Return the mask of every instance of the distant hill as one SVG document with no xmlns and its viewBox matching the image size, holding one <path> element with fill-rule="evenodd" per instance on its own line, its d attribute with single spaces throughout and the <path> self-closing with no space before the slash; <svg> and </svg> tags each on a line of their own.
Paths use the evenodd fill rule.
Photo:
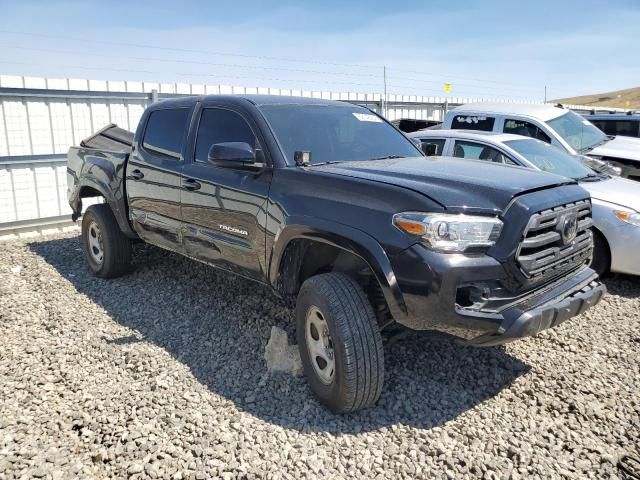
<svg viewBox="0 0 640 480">
<path fill-rule="evenodd" d="M 553 100 L 552 102 L 557 103 L 582 105 L 586 105 L 600 107 L 615 107 L 633 109 L 640 109 L 640 87 L 637 87 L 628 89 L 615 91 L 604 93 L 588 95 Z"/>
</svg>

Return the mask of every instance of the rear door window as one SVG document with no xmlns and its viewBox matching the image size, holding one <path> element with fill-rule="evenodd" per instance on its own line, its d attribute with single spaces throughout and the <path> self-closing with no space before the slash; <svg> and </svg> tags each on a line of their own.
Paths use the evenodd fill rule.
<svg viewBox="0 0 640 480">
<path fill-rule="evenodd" d="M 521 120 L 511 119 L 505 119 L 503 130 L 504 133 L 512 134 L 530 137 L 543 141 L 547 143 L 551 143 L 551 138 L 541 129 L 537 126 L 529 122 Z"/>
<path fill-rule="evenodd" d="M 181 155 L 185 132 L 190 113 L 190 109 L 185 108 L 155 110 L 150 114 L 143 139 L 143 148 L 157 154 L 177 160 L 181 159 Z"/>
<path fill-rule="evenodd" d="M 453 157 L 480 160 L 510 165 L 516 165 L 516 163 L 512 161 L 500 151 L 493 147 L 474 142 L 457 140 L 456 139 Z"/>
<path fill-rule="evenodd" d="M 426 151 L 426 148 L 431 148 L 433 152 L 432 155 L 437 156 L 442 156 L 445 143 L 445 139 L 436 139 L 428 138 L 426 139 L 421 139 L 421 143 L 422 145 L 423 151 Z"/>
<path fill-rule="evenodd" d="M 458 115 L 453 118 L 451 128 L 456 129 L 478 130 L 485 131 L 492 131 L 495 123 L 495 118 L 479 115 Z"/>
</svg>

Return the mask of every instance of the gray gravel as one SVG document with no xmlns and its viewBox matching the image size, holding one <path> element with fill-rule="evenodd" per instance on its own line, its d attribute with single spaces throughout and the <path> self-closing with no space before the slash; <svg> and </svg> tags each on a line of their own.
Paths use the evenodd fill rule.
<svg viewBox="0 0 640 480">
<path fill-rule="evenodd" d="M 130 276 L 108 281 L 93 278 L 82 259 L 76 234 L 0 244 L 0 478 L 285 478 L 618 478 L 616 462 L 623 453 L 637 453 L 640 431 L 640 281 L 629 277 L 608 280 L 609 296 L 596 309 L 540 336 L 499 348 L 477 349 L 461 346 L 441 337 L 415 335 L 386 347 L 386 387 L 377 408 L 346 416 L 331 415 L 313 399 L 302 377 L 267 371 L 264 353 L 273 325 L 292 333 L 290 309 L 264 288 L 142 244 L 135 249 L 136 269 Z"/>
</svg>

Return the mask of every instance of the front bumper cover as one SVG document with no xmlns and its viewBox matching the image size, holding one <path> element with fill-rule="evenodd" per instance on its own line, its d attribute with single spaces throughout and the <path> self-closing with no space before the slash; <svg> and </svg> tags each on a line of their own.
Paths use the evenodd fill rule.
<svg viewBox="0 0 640 480">
<path fill-rule="evenodd" d="M 556 326 L 570 318 L 580 314 L 600 301 L 607 289 L 599 281 L 596 273 L 588 267 L 583 266 L 558 278 L 523 291 L 511 291 L 505 287 L 509 277 L 502 264 L 488 255 L 471 256 L 444 254 L 434 252 L 417 245 L 392 259 L 395 274 L 407 308 L 407 316 L 395 319 L 398 323 L 415 330 L 435 330 L 453 335 L 472 345 L 489 346 L 510 342 L 516 339 L 534 335 L 545 329 Z M 489 302 L 485 306 L 460 307 L 456 302 L 458 288 L 470 285 L 488 289 Z"/>
<path fill-rule="evenodd" d="M 536 335 L 543 330 L 556 326 L 571 318 L 584 312 L 589 308 L 597 304 L 603 297 L 606 292 L 605 285 L 594 280 L 581 289 L 557 301 L 536 307 L 531 310 L 524 312 L 516 307 L 506 310 L 503 314 L 504 320 L 496 333 L 488 333 L 472 339 L 467 343 L 477 346 L 492 346 L 501 344 L 524 337 Z"/>
</svg>

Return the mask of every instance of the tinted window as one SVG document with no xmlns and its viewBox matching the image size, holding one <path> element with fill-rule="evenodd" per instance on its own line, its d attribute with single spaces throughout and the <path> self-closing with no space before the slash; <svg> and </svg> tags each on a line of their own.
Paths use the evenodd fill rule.
<svg viewBox="0 0 640 480">
<path fill-rule="evenodd" d="M 270 125 L 278 141 L 289 164 L 294 164 L 296 151 L 310 151 L 311 163 L 335 162 L 380 159 L 391 156 L 396 157 L 418 157 L 422 154 L 410 140 L 382 119 L 365 108 L 346 104 L 298 104 L 262 105 L 260 108 Z"/>
<path fill-rule="evenodd" d="M 531 123 L 525 121 L 512 119 L 506 119 L 504 125 L 503 131 L 506 133 L 530 137 L 550 143 L 552 142 L 549 136 L 537 126 Z"/>
<path fill-rule="evenodd" d="M 438 156 L 442 155 L 443 150 L 445 143 L 445 139 L 434 139 L 428 138 L 430 139 L 421 139 L 423 151 L 425 151 L 428 146 L 432 145 L 431 149 L 435 149 L 434 150 L 433 156 Z"/>
<path fill-rule="evenodd" d="M 602 131 L 609 135 L 633 136 L 637 138 L 638 134 L 639 121 L 623 120 L 615 120 L 596 120 L 592 122 Z"/>
<path fill-rule="evenodd" d="M 485 131 L 492 131 L 495 123 L 495 118 L 483 116 L 463 115 L 458 115 L 453 118 L 451 128 L 454 129 L 480 130 Z"/>
<path fill-rule="evenodd" d="M 143 140 L 143 146 L 147 149 L 174 158 L 179 159 L 181 155 L 183 137 L 191 109 L 180 109 L 169 109 L 153 111 L 150 115 L 146 128 Z"/>
<path fill-rule="evenodd" d="M 515 165 L 509 158 L 493 147 L 473 142 L 465 141 L 455 141 L 454 156 L 460 158 L 481 160 L 504 164 Z"/>
<path fill-rule="evenodd" d="M 605 133 L 610 135 L 612 134 L 611 132 L 613 129 L 609 122 L 604 120 L 592 120 L 591 122 L 598 128 Z"/>
<path fill-rule="evenodd" d="M 248 144 L 255 149 L 258 147 L 256 136 L 242 116 L 235 112 L 223 109 L 211 108 L 209 109 L 204 109 L 200 119 L 196 141 L 195 157 L 196 161 L 203 162 L 207 162 L 208 158 L 208 153 L 212 145 L 217 143 L 234 142 L 243 142 Z"/>
</svg>

